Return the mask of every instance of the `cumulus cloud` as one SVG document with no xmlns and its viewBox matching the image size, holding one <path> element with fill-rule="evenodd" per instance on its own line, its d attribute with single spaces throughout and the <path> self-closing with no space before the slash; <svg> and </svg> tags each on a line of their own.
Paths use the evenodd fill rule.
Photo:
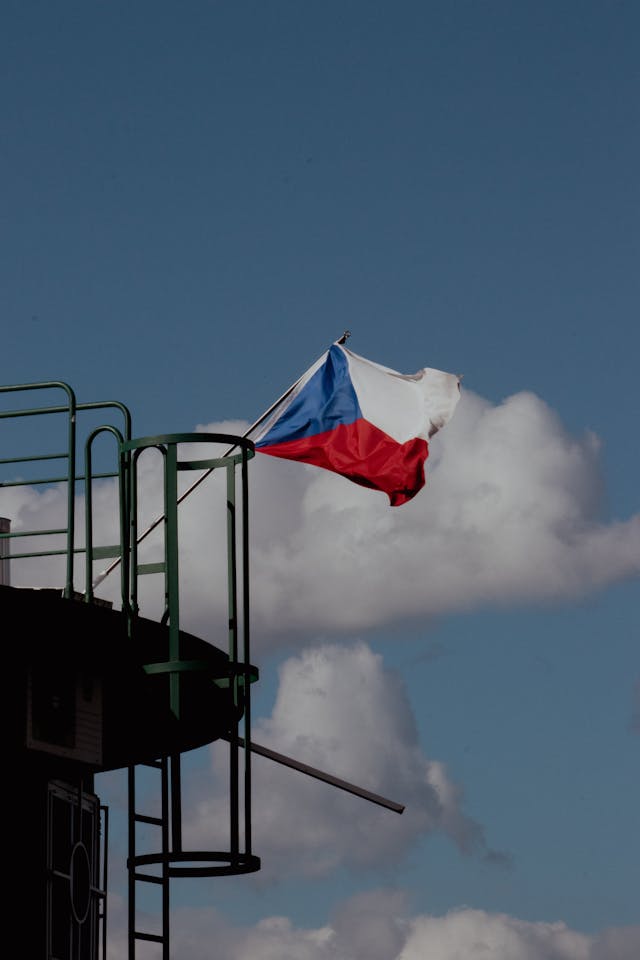
<svg viewBox="0 0 640 960">
<path fill-rule="evenodd" d="M 263 862 L 262 880 L 296 872 L 320 877 L 342 865 L 360 869 L 391 865 L 404 857 L 420 837 L 437 831 L 446 834 L 465 855 L 475 853 L 496 860 L 501 856 L 487 849 L 482 827 L 463 811 L 463 792 L 451 779 L 444 765 L 423 755 L 403 683 L 364 642 L 351 646 L 323 645 L 286 660 L 281 668 L 279 688 L 272 714 L 255 725 L 254 741 L 406 805 L 401 816 L 257 756 L 254 762 L 254 796 L 261 798 L 254 805 L 253 821 L 254 845 Z M 187 844 L 197 846 L 214 830 L 224 798 L 216 789 L 187 813 Z M 225 746 L 216 743 L 211 749 L 218 782 L 225 786 Z"/>
<path fill-rule="evenodd" d="M 572 437 L 544 401 L 530 393 L 515 394 L 496 406 L 466 391 L 452 421 L 432 442 L 427 488 L 408 504 L 390 509 L 385 496 L 359 487 L 326 471 L 258 455 L 251 466 L 252 514 L 251 568 L 253 630 L 263 649 L 284 643 L 295 633 L 298 642 L 331 631 L 356 631 L 402 618 L 420 618 L 494 604 L 568 599 L 640 573 L 640 515 L 617 522 L 603 520 L 599 444 L 595 436 Z M 224 481 L 221 476 L 207 481 L 180 508 L 182 540 L 188 547 L 181 559 L 188 627 L 200 633 L 218 618 L 224 627 L 226 590 Z M 45 527 L 64 497 L 54 489 L 39 493 L 22 488 L 22 492 L 2 491 L 0 513 L 13 517 L 15 530 L 39 519 Z M 113 485 L 105 487 L 95 503 L 101 535 L 114 540 Z M 160 502 L 158 478 L 149 464 L 144 470 L 141 501 L 148 519 L 154 515 Z M 154 534 L 145 545 L 143 559 L 155 559 L 159 540 Z M 241 423 L 211 424 L 208 429 L 241 432 Z M 117 597 L 117 583 L 113 576 L 104 589 L 105 595 Z M 154 613 L 152 584 L 144 584 L 150 614 Z"/>
<path fill-rule="evenodd" d="M 610 928 L 598 934 L 592 942 L 589 960 L 636 960 L 640 953 L 640 926 Z"/>
<path fill-rule="evenodd" d="M 276 527 L 255 541 L 253 562 L 256 578 L 256 600 L 266 627 L 297 630 L 359 629 L 401 617 L 424 617 L 482 605 L 535 599 L 554 600 L 575 596 L 640 572 L 640 515 L 620 524 L 600 521 L 602 487 L 598 444 L 594 436 L 570 438 L 552 411 L 534 394 L 517 394 L 496 407 L 467 392 L 449 426 L 433 440 L 428 487 L 410 503 L 398 509 L 387 508 L 383 495 L 360 489 L 329 473 L 296 465 L 258 463 L 259 472 L 278 471 L 284 491 L 293 470 L 306 470 L 308 481 L 304 491 L 298 487 L 287 504 L 297 523 L 284 534 Z M 258 511 L 262 494 L 256 488 Z"/>
<path fill-rule="evenodd" d="M 340 906 L 324 926 L 316 928 L 297 927 L 288 917 L 267 917 L 252 928 L 234 927 L 212 908 L 176 910 L 172 921 L 172 952 L 183 960 L 195 960 L 210 954 L 213 943 L 217 954 L 229 960 L 425 960 L 531 960 L 635 960 L 640 953 L 640 926 L 613 928 L 590 935 L 571 929 L 564 922 L 530 922 L 506 915 L 465 908 L 456 909 L 442 916 L 409 915 L 406 899 L 401 891 L 380 889 L 357 895 Z M 113 950 L 113 944 L 124 946 L 124 938 L 117 933 L 125 918 L 109 916 L 115 928 L 110 960 L 121 954 Z"/>
<path fill-rule="evenodd" d="M 422 960 L 427 949 L 432 960 L 454 960 L 463 956 L 472 960 L 490 957 L 494 960 L 506 960 L 516 957 L 520 960 L 590 960 L 590 937 L 571 930 L 563 923 L 534 923 L 524 921 L 501 914 L 489 914 L 483 911 L 464 909 L 452 912 L 443 917 L 418 917 L 397 960 Z"/>
</svg>

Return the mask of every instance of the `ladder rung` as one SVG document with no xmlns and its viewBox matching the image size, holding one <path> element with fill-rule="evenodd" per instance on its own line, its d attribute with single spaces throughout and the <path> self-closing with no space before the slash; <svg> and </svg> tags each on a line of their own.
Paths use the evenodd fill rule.
<svg viewBox="0 0 640 960">
<path fill-rule="evenodd" d="M 161 818 L 148 816 L 140 814 L 135 814 L 133 819 L 137 822 L 145 823 L 158 826 L 163 826 L 163 821 Z"/>
<path fill-rule="evenodd" d="M 136 939 L 154 942 L 159 943 L 165 943 L 165 938 L 161 935 L 157 935 L 134 931 L 134 938 Z"/>
<path fill-rule="evenodd" d="M 108 559 L 121 556 L 122 551 L 120 545 L 105 545 L 92 548 L 91 556 L 93 560 L 102 559 Z"/>
<path fill-rule="evenodd" d="M 131 894 L 136 883 L 150 883 L 161 887 L 165 892 L 163 896 L 162 928 L 163 934 L 148 933 L 135 929 L 135 921 L 132 917 L 129 939 L 130 950 L 135 950 L 133 943 L 141 940 L 163 946 L 162 955 L 167 953 L 169 944 L 168 937 L 168 917 L 166 913 L 168 909 L 168 877 L 135 869 L 134 862 L 130 863 L 129 874 L 130 897 L 132 895 L 135 910 L 135 893 Z M 168 825 L 167 812 L 165 805 L 166 798 L 163 793 L 163 798 L 160 810 L 160 816 L 154 816 L 138 813 L 130 806 L 129 819 L 130 829 L 134 829 L 134 824 L 144 824 L 163 828 L 163 848 L 166 840 L 165 831 Z M 138 765 L 160 771 L 164 790 L 166 787 L 166 779 L 168 767 L 168 760 L 165 756 L 160 758 L 144 761 Z M 135 786 L 135 768 L 130 768 L 130 774 L 133 778 Z M 130 795 L 130 801 L 135 801 Z"/>
<path fill-rule="evenodd" d="M 158 884 L 160 885 L 164 883 L 163 878 L 158 876 L 146 874 L 138 873 L 134 873 L 134 879 L 137 881 L 148 882 Z"/>
<path fill-rule="evenodd" d="M 164 573 L 166 569 L 164 562 L 158 562 L 156 563 L 150 563 L 138 564 L 136 568 L 136 573 L 139 575 L 145 575 L 159 573 Z"/>
</svg>

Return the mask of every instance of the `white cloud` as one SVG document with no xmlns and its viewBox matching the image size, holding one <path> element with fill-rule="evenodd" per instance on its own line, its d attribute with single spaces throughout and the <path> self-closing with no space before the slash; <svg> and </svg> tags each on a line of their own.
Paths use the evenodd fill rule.
<svg viewBox="0 0 640 960">
<path fill-rule="evenodd" d="M 611 928 L 597 935 L 593 941 L 589 960 L 636 960 L 640 954 L 640 926 Z"/>
<path fill-rule="evenodd" d="M 599 467 L 599 445 L 595 436 L 571 437 L 548 406 L 534 394 L 520 393 L 495 406 L 466 391 L 452 421 L 433 441 L 426 489 L 407 505 L 390 509 L 385 496 L 359 487 L 326 471 L 258 455 L 251 465 L 252 569 L 252 615 L 255 635 L 263 649 L 281 644 L 294 632 L 298 643 L 328 631 L 354 631 L 404 618 L 421 618 L 492 604 L 569 599 L 640 573 L 640 514 L 621 522 L 605 522 L 601 517 L 602 484 Z M 222 477 L 209 479 L 180 508 L 183 541 L 186 545 L 181 570 L 184 587 L 182 606 L 186 627 L 213 639 L 226 633 L 226 577 L 224 483 Z M 0 513 L 13 518 L 15 530 L 35 522 L 51 526 L 65 498 L 56 490 L 36 493 L 22 487 L 21 492 L 2 491 Z M 113 486 L 106 486 L 95 502 L 101 536 L 113 541 Z M 149 520 L 157 513 L 159 482 L 148 465 L 145 469 L 141 501 Z M 145 546 L 142 559 L 156 558 L 159 549 L 155 533 Z M 117 597 L 117 576 L 112 574 L 105 593 Z M 243 425 L 228 423 L 209 428 L 239 432 Z M 162 596 L 148 578 L 142 594 Z M 155 616 L 162 602 L 159 598 L 146 611 Z"/>
<path fill-rule="evenodd" d="M 228 960 L 423 960 L 427 957 L 431 960 L 635 960 L 640 954 L 640 926 L 613 928 L 591 935 L 570 929 L 564 922 L 530 922 L 503 914 L 493 914 L 480 910 L 461 908 L 440 916 L 409 916 L 405 896 L 401 891 L 380 889 L 358 895 L 342 904 L 328 923 L 318 928 L 297 927 L 288 917 L 276 916 L 265 918 L 253 928 L 235 927 L 213 908 L 175 910 L 172 919 L 172 954 L 183 960 L 194 960 L 210 955 L 214 943 L 216 954 Z M 119 930 L 124 922 L 124 909 L 111 916 L 112 946 L 109 957 L 114 960 L 124 947 L 124 939 Z"/>
<path fill-rule="evenodd" d="M 426 488 L 410 504 L 390 509 L 384 495 L 364 489 L 326 471 L 259 455 L 252 464 L 252 608 L 254 635 L 262 646 L 276 646 L 295 633 L 297 643 L 329 631 L 357 631 L 403 618 L 421 618 L 494 604 L 570 599 L 640 573 L 640 514 L 624 522 L 603 522 L 599 443 L 593 435 L 576 438 L 569 436 L 554 413 L 536 395 L 521 393 L 496 406 L 466 392 L 452 421 L 433 441 Z M 192 550 L 185 562 L 185 583 L 191 611 L 202 611 L 209 589 L 204 558 L 223 537 L 224 510 L 213 509 L 214 490 L 201 490 L 182 508 Z M 220 554 L 213 568 L 222 576 L 224 559 Z"/>
<path fill-rule="evenodd" d="M 254 759 L 254 806 L 253 819 L 254 847 L 263 861 L 262 881 L 295 872 L 321 876 L 340 866 L 367 868 L 393 865 L 406 855 L 419 837 L 439 830 L 449 836 L 462 852 L 488 855 L 482 827 L 462 811 L 462 790 L 451 781 L 444 764 L 428 759 L 422 752 L 404 686 L 396 674 L 384 668 L 381 658 L 362 642 L 349 647 L 326 645 L 305 651 L 285 662 L 280 671 L 280 684 L 272 715 L 254 725 L 253 740 L 407 806 L 400 816 L 258 756 Z M 215 829 L 223 802 L 219 788 L 188 812 L 187 845 L 197 846 Z M 225 788 L 226 746 L 217 744 L 211 748 L 218 780 Z"/>
<path fill-rule="evenodd" d="M 590 960 L 591 939 L 587 936 L 571 930 L 563 923 L 534 923 L 524 921 L 501 914 L 489 914 L 483 911 L 463 909 L 449 913 L 443 917 L 419 917 L 413 922 L 411 932 L 397 960 L 423 960 L 426 952 L 431 960 L 456 960 L 463 957 L 467 960 L 514 960 Z"/>
<path fill-rule="evenodd" d="M 331 925 L 331 938 L 334 943 L 339 943 L 344 955 L 351 958 L 365 957 L 369 960 L 387 960 L 398 955 L 405 941 L 410 928 L 409 911 L 409 898 L 405 891 L 397 889 L 374 889 L 351 897 L 334 912 Z"/>
<path fill-rule="evenodd" d="M 270 534 L 256 539 L 253 560 L 256 584 L 255 597 L 262 621 L 271 630 L 290 628 L 302 632 L 332 629 L 360 629 L 402 617 L 421 617 L 494 603 L 511 603 L 519 600 L 568 598 L 640 572 L 640 515 L 624 523 L 600 523 L 601 482 L 596 438 L 571 439 L 547 405 L 531 394 L 518 394 L 496 407 L 467 392 L 451 424 L 433 441 L 427 488 L 410 503 L 397 509 L 387 508 L 384 496 L 362 489 L 322 470 L 278 463 L 257 464 L 260 475 L 268 469 L 278 472 L 285 490 L 292 470 L 307 470 L 308 484 L 289 499 L 289 509 L 297 519 L 294 530 L 283 534 L 274 526 Z M 256 484 L 257 511 L 262 501 L 260 487 Z"/>
</svg>

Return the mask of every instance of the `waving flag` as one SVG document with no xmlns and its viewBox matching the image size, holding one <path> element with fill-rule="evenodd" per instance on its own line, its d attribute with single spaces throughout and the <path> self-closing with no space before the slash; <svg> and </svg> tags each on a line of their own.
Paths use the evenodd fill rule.
<svg viewBox="0 0 640 960">
<path fill-rule="evenodd" d="M 256 449 L 265 454 L 301 461 L 334 471 L 361 485 L 386 492 L 393 507 L 407 502 L 425 485 L 424 463 L 428 456 L 428 441 L 452 416 L 459 398 L 459 377 L 429 368 L 412 375 L 404 375 L 360 357 L 337 343 L 306 372 L 254 439 Z"/>
</svg>

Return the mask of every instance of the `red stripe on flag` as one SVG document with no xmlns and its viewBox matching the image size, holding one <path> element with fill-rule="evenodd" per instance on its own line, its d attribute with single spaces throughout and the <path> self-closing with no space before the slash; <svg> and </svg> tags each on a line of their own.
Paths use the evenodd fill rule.
<svg viewBox="0 0 640 960">
<path fill-rule="evenodd" d="M 424 463 L 428 456 L 428 444 L 424 439 L 415 438 L 401 444 L 367 421 L 362 419 L 348 425 L 340 425 L 332 430 L 312 436 L 257 448 L 258 452 L 282 458 L 300 461 L 336 472 L 363 486 L 387 493 L 392 506 L 398 506 L 413 498 L 425 484 Z"/>
</svg>

